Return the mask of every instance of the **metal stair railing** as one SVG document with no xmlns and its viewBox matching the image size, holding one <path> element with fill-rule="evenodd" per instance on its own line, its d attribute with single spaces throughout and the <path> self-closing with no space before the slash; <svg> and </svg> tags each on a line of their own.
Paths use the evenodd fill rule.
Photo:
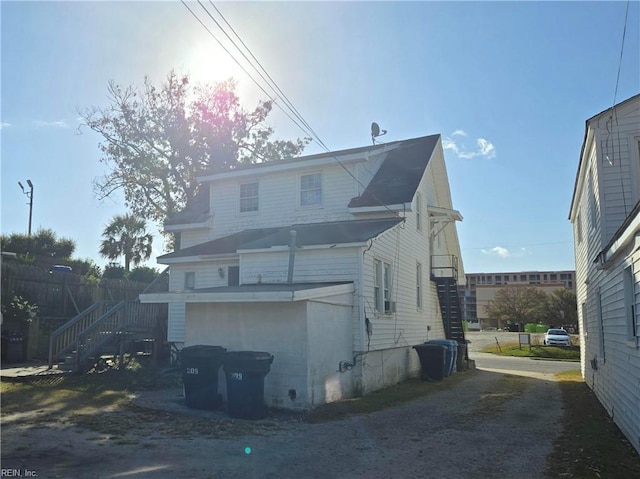
<svg viewBox="0 0 640 479">
<path fill-rule="evenodd" d="M 49 369 L 52 369 L 54 360 L 74 349 L 76 345 L 78 336 L 85 330 L 103 317 L 103 315 L 117 303 L 109 301 L 99 301 L 85 310 L 53 332 L 50 337 L 48 365 Z"/>
</svg>

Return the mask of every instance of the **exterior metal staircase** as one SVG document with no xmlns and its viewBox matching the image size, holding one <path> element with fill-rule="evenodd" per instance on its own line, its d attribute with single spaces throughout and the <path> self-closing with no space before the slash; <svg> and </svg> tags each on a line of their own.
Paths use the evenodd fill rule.
<svg viewBox="0 0 640 479">
<path fill-rule="evenodd" d="M 432 256 L 431 279 L 436 285 L 446 338 L 454 340 L 466 345 L 466 341 L 462 319 L 462 310 L 458 287 L 458 258 L 453 255 Z"/>
</svg>

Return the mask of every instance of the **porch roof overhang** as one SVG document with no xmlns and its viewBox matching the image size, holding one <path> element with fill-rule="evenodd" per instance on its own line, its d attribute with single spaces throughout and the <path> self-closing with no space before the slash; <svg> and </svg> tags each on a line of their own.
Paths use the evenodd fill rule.
<svg viewBox="0 0 640 479">
<path fill-rule="evenodd" d="M 183 291 L 176 291 L 141 294 L 139 298 L 141 303 L 229 303 L 252 302 L 293 302 L 318 299 L 343 294 L 350 294 L 354 292 L 354 284 L 350 282 L 334 282 L 332 283 L 268 283 L 250 284 Z"/>
</svg>

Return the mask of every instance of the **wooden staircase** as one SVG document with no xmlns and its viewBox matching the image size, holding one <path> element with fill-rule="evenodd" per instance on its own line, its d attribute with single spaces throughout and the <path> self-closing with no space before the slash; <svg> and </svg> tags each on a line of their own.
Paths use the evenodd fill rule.
<svg viewBox="0 0 640 479">
<path fill-rule="evenodd" d="M 452 255 L 432 256 L 431 280 L 436 284 L 437 290 L 446 338 L 458 341 L 458 343 L 466 345 L 466 341 L 462 319 L 462 310 L 458 287 L 458 261 L 456 256 Z"/>
<path fill-rule="evenodd" d="M 61 364 L 61 368 L 76 372 L 85 371 L 104 354 L 119 355 L 120 361 L 125 351 L 133 342 L 148 339 L 162 340 L 166 325 L 166 305 L 158 304 L 143 304 L 138 301 L 101 301 L 94 304 L 52 333 L 50 339 L 48 365 L 50 369 L 56 364 Z"/>
</svg>

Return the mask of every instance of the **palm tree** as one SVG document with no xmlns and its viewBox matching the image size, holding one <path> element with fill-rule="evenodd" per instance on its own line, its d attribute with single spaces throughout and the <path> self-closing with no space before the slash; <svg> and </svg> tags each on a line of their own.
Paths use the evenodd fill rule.
<svg viewBox="0 0 640 479">
<path fill-rule="evenodd" d="M 129 272 L 131 263 L 137 265 L 150 258 L 152 251 L 152 242 L 153 238 L 151 234 L 146 233 L 146 223 L 144 220 L 128 214 L 126 215 L 115 215 L 105 229 L 102 235 L 104 239 L 101 243 L 99 253 L 110 260 L 114 260 L 124 255 L 125 263 L 125 270 Z"/>
</svg>

